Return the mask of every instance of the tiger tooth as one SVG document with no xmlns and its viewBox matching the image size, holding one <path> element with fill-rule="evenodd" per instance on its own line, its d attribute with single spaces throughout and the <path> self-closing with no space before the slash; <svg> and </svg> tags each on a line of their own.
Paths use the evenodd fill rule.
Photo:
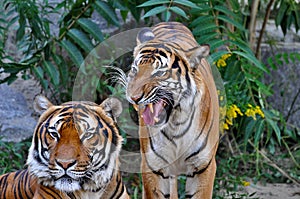
<svg viewBox="0 0 300 199">
<path fill-rule="evenodd" d="M 148 105 L 150 109 L 151 113 L 153 113 L 154 112 L 153 105 L 154 104 L 150 103 Z"/>
<path fill-rule="evenodd" d="M 154 116 L 154 121 L 157 123 L 159 120 L 159 118 L 155 117 Z"/>
<path fill-rule="evenodd" d="M 137 104 L 133 104 L 134 109 L 137 111 L 138 111 L 138 105 Z"/>
</svg>

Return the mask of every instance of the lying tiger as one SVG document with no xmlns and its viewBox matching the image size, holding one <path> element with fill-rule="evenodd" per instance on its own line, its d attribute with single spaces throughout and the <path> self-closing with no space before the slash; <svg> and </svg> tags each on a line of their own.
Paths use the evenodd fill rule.
<svg viewBox="0 0 300 199">
<path fill-rule="evenodd" d="M 44 111 L 39 120 L 35 129 L 27 161 L 28 169 L 17 171 L 12 173 L 4 174 L 0 177 L 0 198 L 17 199 L 38 198 L 57 199 L 65 199 L 69 198 L 73 199 L 102 198 L 120 198 L 125 199 L 129 198 L 125 187 L 122 183 L 121 173 L 118 171 L 119 163 L 119 153 L 121 148 L 122 140 L 115 122 L 116 117 L 122 112 L 121 103 L 115 98 L 107 99 L 100 105 L 90 102 L 69 102 L 56 106 L 51 104 L 48 99 L 42 96 L 37 96 L 35 100 L 35 109 L 39 111 Z"/>
<path fill-rule="evenodd" d="M 212 198 L 212 193 L 216 168 L 215 156 L 219 140 L 219 106 L 217 93 L 210 66 L 205 58 L 209 53 L 209 45 L 199 46 L 189 29 L 179 22 L 163 22 L 151 28 L 144 28 L 137 34 L 137 45 L 134 50 L 134 60 L 126 81 L 126 93 L 128 101 L 134 105 L 139 115 L 139 127 L 140 147 L 142 158 L 141 166 L 143 185 L 143 198 L 152 199 L 169 198 L 173 199 L 178 198 L 177 191 L 177 176 L 184 174 L 186 178 L 185 198 L 204 199 Z"/>
</svg>

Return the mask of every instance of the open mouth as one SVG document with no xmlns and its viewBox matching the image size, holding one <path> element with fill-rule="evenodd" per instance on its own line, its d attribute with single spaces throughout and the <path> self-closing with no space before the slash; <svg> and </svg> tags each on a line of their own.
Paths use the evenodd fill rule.
<svg viewBox="0 0 300 199">
<path fill-rule="evenodd" d="M 159 102 L 146 104 L 144 110 L 142 110 L 141 116 L 143 119 L 145 124 L 148 125 L 157 125 L 168 121 L 169 116 L 171 112 L 172 107 L 171 103 L 166 100 L 166 99 L 163 98 L 158 101 Z M 136 111 L 138 111 L 139 107 L 139 106 L 135 104 L 133 105 Z"/>
</svg>

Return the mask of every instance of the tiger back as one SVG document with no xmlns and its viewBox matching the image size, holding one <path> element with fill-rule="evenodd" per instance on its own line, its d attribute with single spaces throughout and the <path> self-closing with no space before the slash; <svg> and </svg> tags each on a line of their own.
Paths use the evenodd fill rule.
<svg viewBox="0 0 300 199">
<path fill-rule="evenodd" d="M 190 30 L 181 23 L 173 22 L 162 22 L 151 28 L 144 28 L 137 34 L 137 45 L 134 50 L 134 60 L 127 78 L 126 87 L 127 100 L 133 104 L 139 115 L 139 129 L 140 149 L 142 158 L 141 167 L 143 186 L 143 198 L 178 198 L 177 191 L 177 176 L 186 175 L 186 198 L 198 198 L 205 199 L 212 198 L 212 192 L 216 168 L 215 156 L 219 140 L 219 108 L 218 97 L 210 66 L 205 58 L 209 55 L 209 45 L 199 45 L 194 38 Z"/>
<path fill-rule="evenodd" d="M 116 124 L 116 118 L 122 111 L 121 103 L 117 99 L 111 98 L 107 99 L 100 105 L 90 102 L 81 101 L 79 102 L 72 101 L 59 105 L 54 105 L 46 98 L 42 96 L 37 96 L 35 100 L 34 106 L 36 110 L 43 112 L 39 119 L 35 129 L 27 161 L 27 169 L 5 174 L 0 177 L 0 199 L 4 198 L 25 199 L 30 198 L 65 199 L 70 198 L 74 199 L 95 198 L 120 198 L 125 199 L 129 198 L 125 186 L 123 185 L 121 175 L 119 171 L 119 155 L 122 143 L 122 138 L 119 134 L 118 128 Z"/>
</svg>

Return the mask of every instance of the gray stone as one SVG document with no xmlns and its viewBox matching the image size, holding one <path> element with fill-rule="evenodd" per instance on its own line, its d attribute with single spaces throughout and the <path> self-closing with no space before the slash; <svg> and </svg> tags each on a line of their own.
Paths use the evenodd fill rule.
<svg viewBox="0 0 300 199">
<path fill-rule="evenodd" d="M 19 142 L 32 136 L 36 122 L 36 121 L 31 115 L 32 111 L 28 107 L 25 99 L 22 93 L 18 92 L 12 88 L 5 84 L 1 84 L 0 87 L 0 135 L 3 141 L 8 141 Z"/>
<path fill-rule="evenodd" d="M 266 46 L 262 48 L 262 58 L 263 62 L 267 65 L 270 70 L 270 74 L 265 76 L 265 81 L 267 85 L 271 85 L 274 93 L 273 95 L 267 98 L 268 103 L 274 108 L 282 113 L 288 123 L 290 127 L 296 127 L 300 128 L 300 77 L 300 61 L 297 59 L 293 60 L 289 59 L 288 63 L 281 57 L 282 63 L 276 62 L 276 55 L 287 53 L 288 55 L 292 53 L 298 53 L 300 56 L 300 44 L 294 43 L 290 45 L 277 45 L 275 50 L 273 50 Z M 271 57 L 278 69 L 272 69 L 267 61 Z"/>
</svg>

